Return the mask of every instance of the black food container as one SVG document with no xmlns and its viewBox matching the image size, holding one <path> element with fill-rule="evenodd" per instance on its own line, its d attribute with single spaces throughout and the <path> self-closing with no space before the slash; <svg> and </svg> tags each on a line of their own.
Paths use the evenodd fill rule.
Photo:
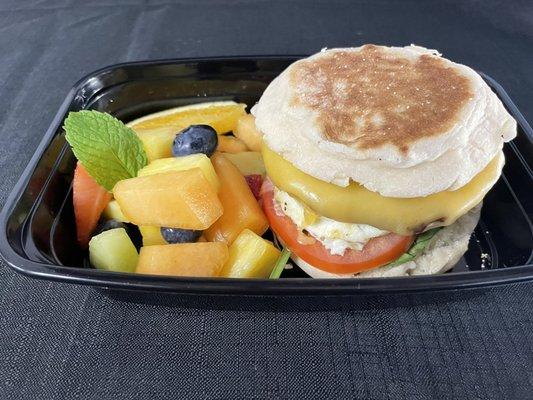
<svg viewBox="0 0 533 400">
<path fill-rule="evenodd" d="M 62 124 L 69 111 L 92 109 L 109 112 L 126 122 L 140 116 L 167 108 L 194 103 L 221 100 L 233 100 L 253 105 L 273 78 L 299 57 L 266 56 L 223 58 L 168 60 L 120 64 L 97 71 L 80 80 L 69 93 L 24 173 L 9 197 L 0 216 L 0 251 L 9 265 L 17 271 L 33 277 L 118 289 L 200 294 L 296 294 L 329 295 L 386 292 L 426 291 L 465 288 L 533 279 L 533 231 L 531 220 L 533 213 L 533 132 L 504 90 L 490 77 L 482 75 L 518 122 L 519 130 L 517 139 L 505 146 L 506 164 L 501 178 L 485 199 L 480 221 L 471 239 L 468 251 L 453 270 L 443 275 L 390 278 L 328 280 L 306 278 L 296 267 L 285 271 L 280 280 L 160 277 L 102 271 L 89 267 L 86 253 L 76 245 L 71 188 L 75 159 L 65 139 Z"/>
</svg>

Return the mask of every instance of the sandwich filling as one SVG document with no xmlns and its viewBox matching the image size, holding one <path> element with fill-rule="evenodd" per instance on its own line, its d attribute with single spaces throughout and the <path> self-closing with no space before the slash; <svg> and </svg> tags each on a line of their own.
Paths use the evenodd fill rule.
<svg viewBox="0 0 533 400">
<path fill-rule="evenodd" d="M 318 179 L 300 170 L 282 156 L 274 152 L 268 146 L 263 145 L 262 154 L 268 176 L 276 187 L 286 192 L 309 207 L 319 215 L 338 221 L 354 224 L 364 224 L 401 235 L 409 235 L 425 230 L 429 225 L 433 227 L 450 225 L 482 201 L 484 196 L 499 178 L 504 162 L 503 152 L 500 151 L 488 165 L 466 185 L 456 191 L 445 191 L 418 198 L 391 198 L 371 191 L 352 181 L 348 187 L 341 187 Z"/>
<path fill-rule="evenodd" d="M 421 198 L 387 198 L 366 189 L 354 182 L 345 188 L 318 180 L 295 167 L 282 157 L 263 145 L 262 154 L 269 179 L 263 186 L 263 207 L 273 230 L 284 243 L 303 261 L 326 272 L 336 274 L 355 274 L 385 265 L 400 265 L 412 259 L 429 244 L 438 227 L 450 226 L 459 218 L 480 203 L 484 195 L 497 180 L 504 162 L 503 153 L 499 152 L 486 168 L 464 187 L 456 191 L 442 192 Z"/>
<path fill-rule="evenodd" d="M 340 222 L 326 217 L 320 216 L 315 213 L 303 204 L 285 192 L 277 188 L 274 188 L 274 200 L 277 211 L 281 212 L 290 218 L 300 231 L 308 234 L 318 241 L 333 255 L 344 255 L 347 249 L 360 251 L 370 239 L 388 234 L 389 232 L 374 227 L 369 225 Z"/>
</svg>

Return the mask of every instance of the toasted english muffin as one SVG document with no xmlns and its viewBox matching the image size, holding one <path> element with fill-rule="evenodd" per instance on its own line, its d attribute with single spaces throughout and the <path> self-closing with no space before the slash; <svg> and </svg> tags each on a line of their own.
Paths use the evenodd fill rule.
<svg viewBox="0 0 533 400">
<path fill-rule="evenodd" d="M 465 185 L 497 155 L 504 143 L 516 136 L 516 123 L 506 110 L 501 102 L 479 75 L 469 67 L 449 61 L 435 51 L 416 46 L 396 47 L 366 45 L 358 48 L 335 49 L 322 52 L 292 64 L 271 83 L 252 112 L 256 118 L 256 125 L 263 134 L 266 145 L 301 170 L 314 177 L 343 187 L 349 184 L 350 179 L 383 196 L 408 198 L 425 196 L 445 190 L 455 190 Z"/>
</svg>

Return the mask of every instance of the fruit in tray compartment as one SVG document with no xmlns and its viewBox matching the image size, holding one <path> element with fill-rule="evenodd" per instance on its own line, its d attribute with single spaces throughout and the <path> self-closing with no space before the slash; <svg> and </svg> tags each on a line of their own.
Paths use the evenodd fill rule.
<svg viewBox="0 0 533 400">
<path fill-rule="evenodd" d="M 199 168 L 194 168 L 189 170 L 179 171 L 172 171 L 151 175 L 138 177 L 124 180 L 117 183 L 114 189 L 114 195 L 127 219 L 137 225 L 162 226 L 198 230 L 204 230 L 213 224 L 222 214 L 223 210 L 222 205 L 215 191 L 206 179 Z"/>
<path fill-rule="evenodd" d="M 159 129 L 136 131 L 137 135 L 142 142 L 147 156 L 148 162 L 158 159 L 172 157 L 172 145 L 176 131 L 172 130 L 170 133 L 168 128 L 157 128 Z"/>
<path fill-rule="evenodd" d="M 78 243 L 86 249 L 91 234 L 96 227 L 101 214 L 111 199 L 111 194 L 97 183 L 87 172 L 80 162 L 78 163 L 74 172 L 73 185 L 73 201 L 76 224 L 77 236 Z"/>
<path fill-rule="evenodd" d="M 208 157 L 212 155 L 216 149 L 218 144 L 218 136 L 216 131 L 209 125 L 192 125 L 177 133 L 173 142 L 172 149 L 172 154 L 176 157 L 199 153 L 207 155 Z"/>
<path fill-rule="evenodd" d="M 102 214 L 105 219 L 110 220 L 114 220 L 122 222 L 129 222 L 126 218 L 122 212 L 118 203 L 116 200 L 111 200 L 107 205 Z"/>
<path fill-rule="evenodd" d="M 239 171 L 223 154 L 215 153 L 212 158 L 213 165 L 221 183 L 219 195 L 224 211 L 223 215 L 208 229 L 204 233 L 208 241 L 221 241 L 230 245 L 243 229 L 249 229 L 261 236 L 268 227 L 268 222 L 263 212 L 247 184 L 245 179 Z"/>
<path fill-rule="evenodd" d="M 174 131 L 174 133 L 188 126 L 196 124 L 204 124 L 212 126 L 219 133 L 226 133 L 234 130 L 240 117 L 245 114 L 246 104 L 238 103 L 231 101 L 220 101 L 218 102 L 213 102 L 189 105 L 170 109 L 145 116 L 130 122 L 127 125 L 135 130 L 146 130 L 151 129 L 166 128 Z"/>
<path fill-rule="evenodd" d="M 220 134 L 232 131 L 235 129 L 238 119 L 245 114 L 246 105 L 237 103 L 230 101 L 223 101 L 184 106 L 164 111 L 146 116 L 126 124 L 135 131 L 143 143 L 148 157 L 149 161 L 160 158 L 172 157 L 172 144 L 177 132 L 191 125 L 200 124 L 208 125 L 212 127 Z"/>
<path fill-rule="evenodd" d="M 138 226 L 142 236 L 142 242 L 143 246 L 160 245 L 167 244 L 161 233 L 160 227 L 152 226 Z"/>
<path fill-rule="evenodd" d="M 138 176 L 145 176 L 163 172 L 188 170 L 194 168 L 200 168 L 204 176 L 216 191 L 219 191 L 220 183 L 218 177 L 209 158 L 204 154 L 194 154 L 189 156 L 179 157 L 173 157 L 160 159 L 152 161 L 152 162 L 138 172 Z"/>
<path fill-rule="evenodd" d="M 243 141 L 250 150 L 255 151 L 261 151 L 262 141 L 262 135 L 255 125 L 255 119 L 253 115 L 249 114 L 245 114 L 238 120 L 236 128 L 234 131 L 234 135 Z"/>
<path fill-rule="evenodd" d="M 185 229 L 175 228 L 162 227 L 160 230 L 162 236 L 166 242 L 170 244 L 183 243 L 193 243 L 198 241 L 203 232 L 198 230 L 189 230 Z"/>
<path fill-rule="evenodd" d="M 95 268 L 118 272 L 134 272 L 136 268 L 138 260 L 138 254 L 136 249 L 124 228 L 115 228 L 104 232 L 92 238 L 89 243 L 89 250 L 90 262 Z"/>
<path fill-rule="evenodd" d="M 245 177 L 246 181 L 256 200 L 260 200 L 260 194 L 263 181 L 263 177 L 260 175 L 246 175 Z"/>
<path fill-rule="evenodd" d="M 268 278 L 275 264 L 281 253 L 272 243 L 264 239 L 247 229 L 245 229 L 237 237 L 229 248 L 229 258 L 221 272 L 221 276 L 236 278 Z"/>
<path fill-rule="evenodd" d="M 232 154 L 229 153 L 225 155 L 240 171 L 244 176 L 251 175 L 258 175 L 265 176 L 266 172 L 262 156 L 260 152 L 254 151 L 248 151 Z"/>
<path fill-rule="evenodd" d="M 126 230 L 126 224 L 122 222 L 112 219 L 101 222 L 102 223 L 98 224 L 93 234 L 93 236 L 95 236 L 99 235 L 99 234 L 112 229 L 122 228 Z"/>
<path fill-rule="evenodd" d="M 239 139 L 233 136 L 229 135 L 220 135 L 219 138 L 218 150 L 221 152 L 232 153 L 237 153 L 246 151 L 249 149 L 245 146 L 247 145 Z"/>
<path fill-rule="evenodd" d="M 214 277 L 219 276 L 221 270 L 228 258 L 228 249 L 226 245 L 222 243 L 185 243 L 143 247 L 140 252 L 139 260 L 136 270 L 137 273 L 156 275 L 185 276 L 204 277 Z"/>
</svg>

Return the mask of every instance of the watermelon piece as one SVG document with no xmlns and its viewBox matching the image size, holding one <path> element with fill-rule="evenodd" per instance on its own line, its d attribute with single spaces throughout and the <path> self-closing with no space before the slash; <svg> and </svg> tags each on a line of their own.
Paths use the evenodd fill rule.
<svg viewBox="0 0 533 400">
<path fill-rule="evenodd" d="M 77 238 L 79 245 L 83 248 L 87 248 L 90 237 L 96 227 L 101 214 L 112 198 L 111 193 L 97 183 L 88 173 L 79 161 L 74 172 L 73 189 L 73 201 L 76 224 Z"/>
</svg>

